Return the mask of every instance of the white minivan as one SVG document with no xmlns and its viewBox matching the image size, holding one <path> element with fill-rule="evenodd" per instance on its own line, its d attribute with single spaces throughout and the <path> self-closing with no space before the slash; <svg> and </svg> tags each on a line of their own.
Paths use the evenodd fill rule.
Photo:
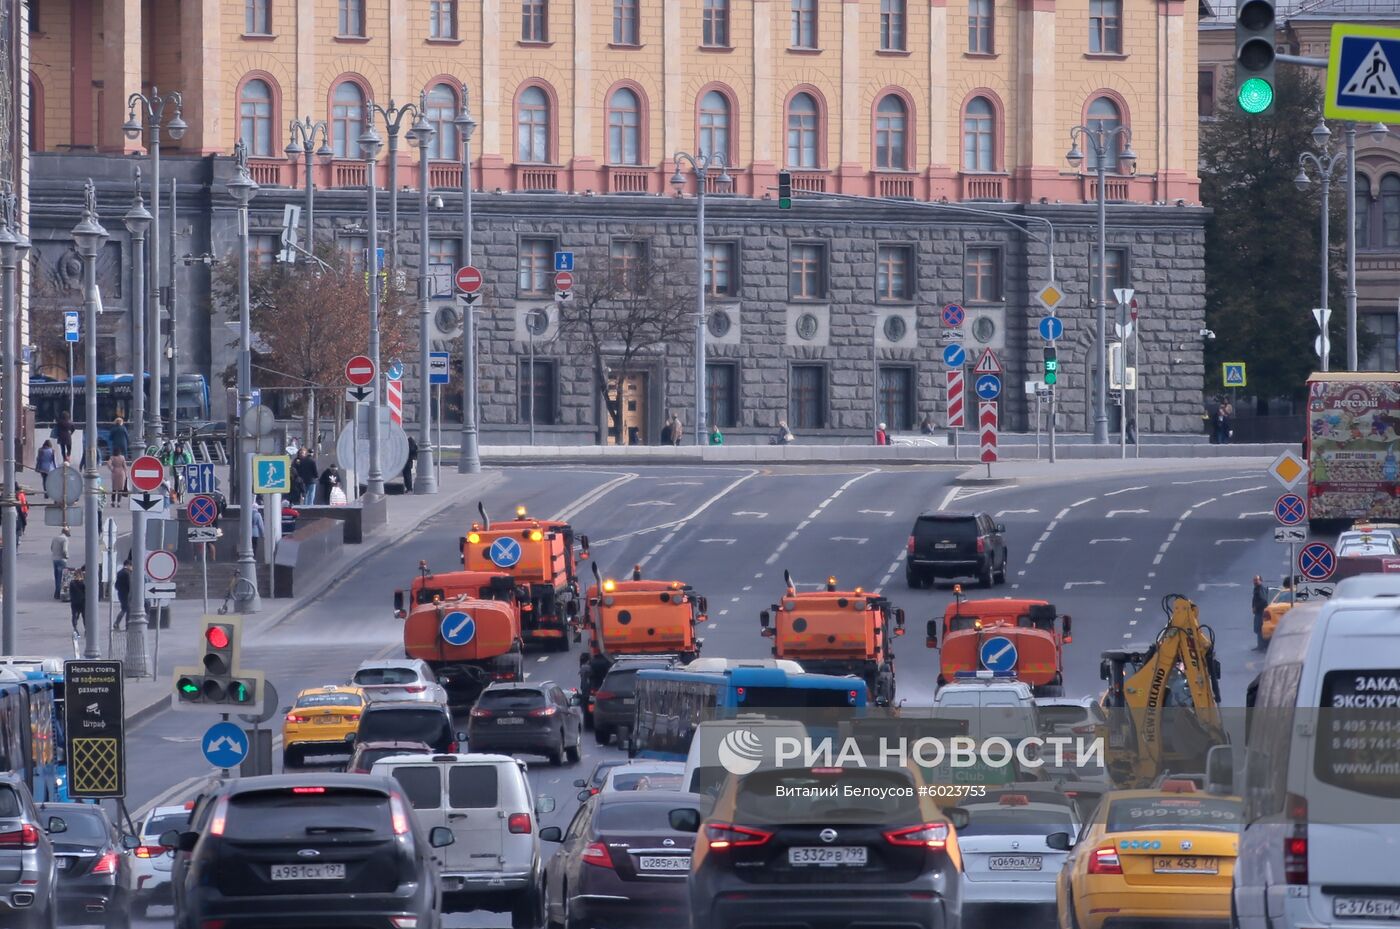
<svg viewBox="0 0 1400 929">
<path fill-rule="evenodd" d="M 391 755 L 374 763 L 371 774 L 392 777 L 400 784 L 424 830 L 444 825 L 454 833 L 454 843 L 433 851 L 439 865 L 445 913 L 478 910 L 510 913 L 513 929 L 534 929 L 543 922 L 542 869 L 537 816 L 554 811 L 553 797 L 533 797 L 525 763 L 509 756 L 494 754 Z"/>
<path fill-rule="evenodd" d="M 1330 600 L 1304 603 L 1286 613 L 1270 643 L 1263 671 L 1252 686 L 1245 752 L 1224 746 L 1211 749 L 1207 774 L 1213 791 L 1234 790 L 1244 801 L 1243 821 L 1233 880 L 1233 910 L 1239 929 L 1394 929 L 1400 925 L 1400 576 L 1366 575 L 1341 581 Z"/>
</svg>

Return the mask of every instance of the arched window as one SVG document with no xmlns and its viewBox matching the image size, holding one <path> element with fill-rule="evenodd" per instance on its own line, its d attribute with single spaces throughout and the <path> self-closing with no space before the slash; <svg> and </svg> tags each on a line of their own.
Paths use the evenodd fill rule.
<svg viewBox="0 0 1400 929">
<path fill-rule="evenodd" d="M 995 110 L 988 98 L 979 96 L 970 100 L 964 111 L 963 134 L 963 171 L 992 171 L 996 169 L 995 154 Z"/>
<path fill-rule="evenodd" d="M 1122 116 L 1118 106 L 1111 98 L 1101 96 L 1095 99 L 1088 107 L 1086 125 L 1091 130 L 1106 130 L 1110 133 L 1122 125 Z M 1122 147 L 1122 135 L 1114 133 L 1105 135 L 1106 150 L 1105 169 L 1108 173 L 1117 173 L 1119 165 L 1119 153 Z M 1089 171 L 1097 171 L 1098 167 L 1096 147 L 1092 140 L 1087 139 L 1083 142 L 1085 158 L 1085 168 Z"/>
<path fill-rule="evenodd" d="M 450 85 L 445 83 L 439 83 L 430 88 L 424 99 L 425 117 L 435 130 L 435 134 L 429 147 L 428 151 L 429 159 L 454 161 L 458 159 L 458 130 L 453 122 L 458 106 L 456 90 Z"/>
<path fill-rule="evenodd" d="M 334 157 L 352 159 L 359 157 L 358 139 L 364 127 L 365 117 L 365 97 L 359 85 L 346 79 L 336 87 L 333 98 L 331 120 L 332 146 Z"/>
<path fill-rule="evenodd" d="M 615 91 L 609 101 L 607 114 L 608 126 L 608 163 L 618 165 L 639 165 L 641 108 L 638 96 L 634 91 L 624 87 Z"/>
<path fill-rule="evenodd" d="M 895 94 L 888 94 L 880 100 L 876 111 L 875 130 L 876 168 L 902 170 L 907 168 L 906 143 L 908 117 L 907 108 L 903 100 Z"/>
<path fill-rule="evenodd" d="M 530 86 L 520 94 L 517 111 L 517 161 L 521 163 L 547 163 L 549 159 L 550 114 L 548 97 L 543 89 L 537 86 Z"/>
<path fill-rule="evenodd" d="M 239 103 L 240 123 L 240 135 L 248 146 L 249 154 L 256 157 L 273 157 L 272 118 L 272 92 L 267 82 L 261 79 L 251 79 L 244 83 L 241 90 Z"/>
<path fill-rule="evenodd" d="M 1382 230 L 1382 246 L 1388 248 L 1400 247 L 1400 174 L 1387 174 L 1382 180 L 1380 190 Z"/>
<path fill-rule="evenodd" d="M 728 98 L 718 90 L 711 90 L 704 95 L 701 101 L 699 119 L 699 152 L 704 155 L 720 153 L 728 165 L 731 154 L 730 143 L 730 104 Z"/>
<path fill-rule="evenodd" d="M 1355 190 L 1355 244 L 1357 248 L 1367 248 L 1371 246 L 1371 223 L 1372 194 L 1370 177 L 1357 172 Z"/>
<path fill-rule="evenodd" d="M 812 95 L 804 92 L 794 96 L 789 103 L 787 117 L 787 166 L 793 168 L 819 168 L 818 145 L 820 115 L 818 105 Z"/>
</svg>

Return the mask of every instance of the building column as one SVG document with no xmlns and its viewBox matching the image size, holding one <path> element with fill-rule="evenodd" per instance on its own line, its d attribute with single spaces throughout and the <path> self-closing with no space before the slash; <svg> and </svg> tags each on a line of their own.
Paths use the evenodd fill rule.
<svg viewBox="0 0 1400 929">
<path fill-rule="evenodd" d="M 1194 201 L 1199 199 L 1199 183 L 1193 180 L 1186 167 L 1186 146 L 1185 133 L 1174 127 L 1197 124 L 1198 117 L 1194 102 L 1188 103 L 1184 80 L 1179 78 L 1184 72 L 1186 58 L 1185 7 L 1183 0 L 1158 0 L 1159 59 L 1157 63 L 1159 99 L 1155 132 L 1158 140 L 1156 147 L 1160 159 L 1156 169 L 1157 182 L 1154 200 L 1169 201 L 1181 198 Z"/>
<path fill-rule="evenodd" d="M 120 0 L 101 0 L 102 7 L 103 65 L 101 76 L 103 113 L 98 113 L 96 146 L 102 151 L 119 152 L 139 150 L 141 141 L 129 142 L 125 137 L 122 128 L 126 113 L 125 102 L 129 94 L 142 89 L 142 49 L 141 4 Z M 85 117 L 74 111 L 74 143 L 76 147 L 80 125 L 84 130 L 91 124 L 94 98 L 98 95 L 93 87 L 90 60 L 84 61 L 77 56 L 78 50 L 74 47 L 74 101 L 85 97 L 90 106 Z M 80 20 L 76 17 L 83 3 L 74 4 L 73 32 L 91 30 L 91 7 L 88 3 L 89 18 Z M 80 84 L 83 70 L 88 70 L 88 80 Z"/>
<path fill-rule="evenodd" d="M 871 177 L 861 156 L 861 133 L 869 125 L 861 112 L 861 103 L 864 90 L 861 80 L 862 33 L 860 27 L 860 0 L 843 0 L 841 7 L 840 51 L 841 55 L 840 146 L 838 172 L 838 189 L 843 193 L 865 195 L 872 194 Z M 828 114 L 828 126 L 833 123 L 832 115 Z"/>
<path fill-rule="evenodd" d="M 1060 165 L 1069 140 L 1069 126 L 1059 125 L 1057 118 L 1056 76 L 1056 0 L 1020 0 L 1017 15 L 1017 112 L 1004 114 L 1007 124 L 1017 126 L 1016 163 L 1005 165 L 1012 176 L 1013 187 L 1010 198 L 1030 202 L 1041 198 L 1078 200 L 1078 189 L 1073 179 L 1061 177 Z"/>
<path fill-rule="evenodd" d="M 927 187 L 926 196 L 930 201 L 945 197 L 954 200 L 957 196 L 952 174 L 953 159 L 950 152 L 948 127 L 952 118 L 949 111 L 949 80 L 950 63 L 946 0 L 929 0 L 928 97 L 925 103 L 924 121 L 928 127 L 925 181 Z"/>
<path fill-rule="evenodd" d="M 774 138 L 782 139 L 781 115 L 777 113 L 780 98 L 776 94 L 774 79 L 774 61 L 776 57 L 772 25 L 772 0 L 753 0 L 752 28 L 753 32 L 752 54 L 753 94 L 748 134 L 752 147 L 750 166 L 751 173 L 749 195 L 761 198 L 770 187 L 776 187 L 778 162 L 774 154 Z"/>
<path fill-rule="evenodd" d="M 572 190 L 579 192 L 591 189 L 599 192 L 604 191 L 606 182 L 599 168 L 599 162 L 595 157 L 594 134 L 595 107 L 591 92 L 594 85 L 593 38 L 593 0 L 573 0 L 574 56 L 572 90 L 574 152 L 571 162 Z"/>
<path fill-rule="evenodd" d="M 186 6 L 197 9 L 181 18 L 183 48 L 197 53 L 187 52 L 182 59 L 182 86 L 178 88 L 184 99 L 184 117 L 189 124 L 189 129 L 180 145 L 182 152 L 214 155 L 232 149 L 234 135 L 225 140 L 224 112 L 233 102 L 223 100 L 224 90 L 222 44 L 222 24 L 223 4 L 218 0 L 183 0 Z M 236 126 L 236 120 L 229 127 Z"/>
<path fill-rule="evenodd" d="M 500 80 L 501 56 L 501 42 L 483 41 L 481 45 L 481 74 L 477 87 L 471 88 L 474 113 L 481 131 L 473 140 L 473 153 L 478 153 L 480 189 L 502 188 L 509 190 L 514 186 L 508 167 L 514 158 L 514 131 L 511 101 L 503 101 Z M 502 19 L 502 0 L 482 0 L 481 7 L 482 36 L 500 36 L 503 42 L 512 42 L 520 37 L 520 22 L 504 23 Z M 507 148 L 502 150 L 502 122 L 509 128 L 506 134 Z M 555 125 L 563 125 L 560 113 L 553 113 Z M 514 88 L 509 90 L 513 98 Z"/>
<path fill-rule="evenodd" d="M 698 140 L 684 138 L 682 131 L 682 113 L 690 112 L 695 102 L 682 101 L 682 55 L 681 4 L 677 2 L 662 3 L 663 71 L 661 88 L 662 100 L 658 103 L 663 115 L 662 149 L 659 160 L 661 192 L 668 193 L 670 188 L 669 179 L 673 170 L 668 168 L 676 151 L 695 151 Z M 686 119 L 685 126 L 692 122 Z M 653 105 L 653 113 L 658 106 Z"/>
</svg>

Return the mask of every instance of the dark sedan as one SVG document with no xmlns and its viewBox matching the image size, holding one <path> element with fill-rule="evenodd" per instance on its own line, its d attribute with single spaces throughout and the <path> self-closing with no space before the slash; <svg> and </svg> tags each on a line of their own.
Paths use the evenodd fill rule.
<svg viewBox="0 0 1400 929">
<path fill-rule="evenodd" d="M 100 806 L 92 804 L 64 803 L 39 804 L 40 817 L 51 837 L 57 868 L 60 921 L 83 924 L 100 923 L 111 929 L 125 929 L 130 923 L 131 866 L 127 851 L 139 844 L 134 837 L 123 836 Z"/>
<path fill-rule="evenodd" d="M 545 899 L 547 923 L 571 929 L 594 925 L 612 927 L 683 925 L 688 918 L 687 883 L 695 834 L 675 830 L 670 822 L 673 810 L 690 809 L 703 819 L 710 807 L 711 799 L 703 795 L 669 792 L 622 792 L 597 794 L 581 805 L 567 830 L 549 826 L 540 831 L 541 841 L 560 844 L 546 868 Z"/>
</svg>

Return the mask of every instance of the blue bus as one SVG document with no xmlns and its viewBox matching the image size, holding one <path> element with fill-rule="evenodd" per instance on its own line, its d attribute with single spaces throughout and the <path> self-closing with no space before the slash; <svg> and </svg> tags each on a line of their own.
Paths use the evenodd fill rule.
<svg viewBox="0 0 1400 929">
<path fill-rule="evenodd" d="M 57 422 L 60 411 L 68 411 L 70 406 L 70 387 L 72 394 L 72 421 L 80 427 L 85 421 L 85 396 L 86 376 L 81 374 L 62 380 L 37 377 L 30 379 L 29 400 L 35 410 L 34 425 L 49 428 Z M 127 374 L 99 374 L 96 381 L 99 431 L 99 446 L 106 450 L 107 429 L 118 415 L 129 421 L 133 395 L 133 375 Z M 185 373 L 178 376 L 176 393 L 178 422 L 188 425 L 202 424 L 210 419 L 210 396 L 208 383 L 202 374 Z M 146 385 L 146 398 L 150 397 L 150 376 L 148 372 L 144 377 Z M 163 413 L 168 417 L 169 409 L 164 409 L 166 397 L 162 396 Z"/>
<path fill-rule="evenodd" d="M 43 671 L 18 667 L 0 667 L 0 770 L 17 774 L 24 779 L 37 802 L 55 802 L 68 800 L 62 716 L 62 683 Z"/>
<path fill-rule="evenodd" d="M 803 673 L 798 664 L 791 661 L 700 659 L 683 668 L 670 670 L 642 670 L 637 673 L 635 727 L 631 735 L 629 754 L 685 759 L 696 731 L 703 722 L 756 714 L 769 718 L 803 718 L 813 711 L 853 710 L 860 714 L 868 704 L 868 690 L 862 678 Z M 828 717 L 834 734 L 834 717 Z"/>
</svg>

